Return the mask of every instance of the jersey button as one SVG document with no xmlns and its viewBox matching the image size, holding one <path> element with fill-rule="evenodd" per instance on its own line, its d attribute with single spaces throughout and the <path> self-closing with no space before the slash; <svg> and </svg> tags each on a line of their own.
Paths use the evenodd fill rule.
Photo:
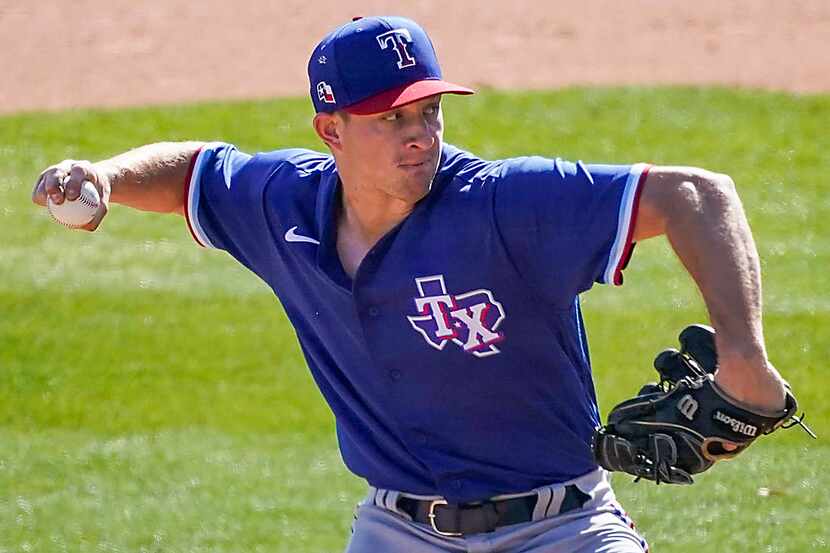
<svg viewBox="0 0 830 553">
<path fill-rule="evenodd" d="M 400 370 L 396 369 L 392 369 L 389 373 L 391 379 L 395 381 L 399 380 L 401 376 L 401 374 Z"/>
<path fill-rule="evenodd" d="M 374 306 L 370 306 L 372 307 L 369 307 L 367 312 L 370 317 L 375 318 L 379 316 L 380 312 L 378 308 Z"/>
<path fill-rule="evenodd" d="M 463 482 L 459 479 L 457 479 L 452 481 L 452 486 L 456 489 L 461 489 L 463 486 Z"/>
</svg>

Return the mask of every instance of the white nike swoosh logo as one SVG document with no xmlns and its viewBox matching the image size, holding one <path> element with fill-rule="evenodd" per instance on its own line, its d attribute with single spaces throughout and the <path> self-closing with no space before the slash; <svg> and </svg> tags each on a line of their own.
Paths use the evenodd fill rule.
<svg viewBox="0 0 830 553">
<path fill-rule="evenodd" d="M 318 245 L 321 243 L 319 241 L 313 238 L 294 233 L 298 226 L 294 226 L 286 232 L 284 237 L 287 242 L 303 242 Z"/>
</svg>

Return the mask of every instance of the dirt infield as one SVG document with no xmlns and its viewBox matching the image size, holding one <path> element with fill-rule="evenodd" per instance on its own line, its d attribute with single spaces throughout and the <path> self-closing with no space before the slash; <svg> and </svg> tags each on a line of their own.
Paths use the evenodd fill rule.
<svg viewBox="0 0 830 553">
<path fill-rule="evenodd" d="M 217 1 L 153 0 L 139 3 L 128 0 L 60 0 L 48 3 L 0 0 L 0 59 L 4 77 L 0 83 L 0 112 L 85 106 L 117 106 L 227 98 L 255 98 L 306 93 L 305 61 L 315 43 L 327 30 L 354 15 L 395 12 L 415 18 L 432 34 L 447 78 L 464 84 L 502 88 L 547 88 L 578 84 L 684 83 L 756 87 L 803 92 L 830 91 L 830 3 L 826 0 L 700 0 L 554 1 L 532 0 L 423 0 L 408 2 L 305 0 L 258 1 L 254 0 Z"/>
</svg>

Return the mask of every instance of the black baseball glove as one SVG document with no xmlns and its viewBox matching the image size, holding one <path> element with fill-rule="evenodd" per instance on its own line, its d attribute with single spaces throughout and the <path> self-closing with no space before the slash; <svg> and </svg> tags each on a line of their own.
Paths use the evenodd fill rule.
<svg viewBox="0 0 830 553">
<path fill-rule="evenodd" d="M 624 472 L 659 483 L 692 484 L 692 475 L 708 470 L 716 461 L 732 458 L 742 452 L 758 437 L 780 428 L 800 424 L 811 436 L 816 437 L 802 422 L 803 417 L 795 417 L 797 402 L 788 388 L 785 409 L 776 413 L 759 413 L 723 393 L 714 381 L 717 359 L 713 329 L 703 325 L 692 325 L 683 330 L 679 337 L 681 350 L 668 349 L 657 355 L 654 364 L 660 376 L 660 382 L 645 385 L 636 397 L 620 403 L 609 413 L 607 425 L 596 430 L 593 440 L 593 450 L 597 462 L 607 470 Z"/>
</svg>

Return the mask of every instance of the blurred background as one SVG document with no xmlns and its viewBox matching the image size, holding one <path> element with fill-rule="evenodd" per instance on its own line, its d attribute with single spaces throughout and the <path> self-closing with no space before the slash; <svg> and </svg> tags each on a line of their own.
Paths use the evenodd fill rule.
<svg viewBox="0 0 830 553">
<path fill-rule="evenodd" d="M 354 507 L 366 485 L 346 471 L 339 457 L 331 415 L 312 382 L 285 316 L 268 288 L 223 253 L 198 248 L 179 216 L 138 213 L 116 205 L 95 234 L 67 231 L 30 203 L 31 188 L 41 170 L 63 158 L 98 160 L 149 142 L 187 139 L 226 140 L 249 152 L 292 147 L 323 148 L 311 130 L 305 71 L 308 54 L 324 33 L 356 14 L 399 13 L 418 19 L 432 35 L 448 79 L 481 89 L 475 97 L 445 99 L 446 140 L 488 158 L 532 154 L 600 162 L 697 165 L 731 174 L 739 189 L 762 256 L 766 336 L 771 358 L 794 388 L 820 441 L 793 430 L 763 439 L 733 463 L 722 463 L 687 488 L 634 484 L 625 475 L 614 478 L 618 495 L 655 551 L 678 553 L 696 549 L 798 553 L 830 549 L 826 522 L 830 517 L 830 411 L 827 406 L 830 307 L 830 3 L 822 1 L 680 1 L 346 2 L 88 1 L 40 3 L 0 0 L 0 330 L 0 551 L 140 552 L 343 551 Z M 597 387 L 603 413 L 652 378 L 651 360 L 688 323 L 707 320 L 699 295 L 663 239 L 640 243 L 620 289 L 598 287 L 582 296 Z"/>
<path fill-rule="evenodd" d="M 236 1 L 204 0 L 196 4 L 182 0 L 136 2 L 93 0 L 34 2 L 0 0 L 0 59 L 4 77 L 0 82 L 0 110 L 5 112 L 85 106 L 115 106 L 303 94 L 307 90 L 306 61 L 316 42 L 331 29 L 357 15 L 398 13 L 416 19 L 431 33 L 447 77 L 478 87 L 541 89 L 576 84 L 711 84 L 808 92 L 826 91 L 830 85 L 830 5 L 824 0 L 777 1 L 773 0 L 682 0 L 576 1 L 417 0 L 409 2 L 324 0 Z"/>
</svg>

